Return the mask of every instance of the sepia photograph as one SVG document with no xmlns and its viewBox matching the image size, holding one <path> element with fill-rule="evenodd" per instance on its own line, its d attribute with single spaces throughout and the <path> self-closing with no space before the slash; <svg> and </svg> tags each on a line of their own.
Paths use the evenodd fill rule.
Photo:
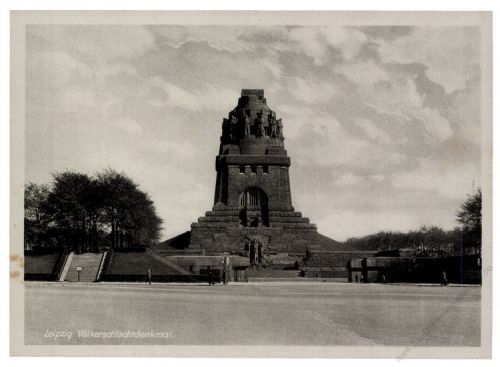
<svg viewBox="0 0 500 367">
<path fill-rule="evenodd" d="M 352 357 L 405 359 L 418 358 L 491 358 L 492 78 L 491 12 L 142 12 L 16 11 L 11 13 L 11 342 L 11 353 L 21 356 L 125 356 Z"/>
</svg>

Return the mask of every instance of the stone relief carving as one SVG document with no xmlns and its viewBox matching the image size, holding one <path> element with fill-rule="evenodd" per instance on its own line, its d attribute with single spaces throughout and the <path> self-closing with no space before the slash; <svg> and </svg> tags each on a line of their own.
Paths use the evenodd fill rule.
<svg viewBox="0 0 500 367">
<path fill-rule="evenodd" d="M 281 119 L 276 119 L 276 114 L 272 111 L 266 112 L 262 109 L 257 113 L 257 117 L 252 121 L 250 110 L 236 110 L 231 112 L 227 118 L 223 118 L 221 141 L 225 144 L 237 144 L 238 140 L 242 138 L 247 138 L 254 136 L 259 138 L 267 136 L 274 140 L 277 139 L 283 140 L 283 125 Z"/>
</svg>

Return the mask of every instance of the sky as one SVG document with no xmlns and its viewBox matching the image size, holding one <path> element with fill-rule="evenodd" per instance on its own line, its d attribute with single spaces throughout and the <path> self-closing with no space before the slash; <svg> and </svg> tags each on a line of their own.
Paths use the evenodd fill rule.
<svg viewBox="0 0 500 367">
<path fill-rule="evenodd" d="M 107 167 L 126 173 L 150 195 L 164 224 L 164 239 L 188 230 L 192 222 L 212 208 L 215 185 L 215 157 L 218 152 L 222 120 L 236 105 L 242 88 L 264 89 L 268 105 L 283 120 L 285 145 L 292 162 L 290 173 L 293 206 L 317 224 L 320 233 L 340 241 L 384 230 L 407 231 L 429 224 L 451 229 L 457 226 L 456 213 L 461 203 L 480 185 L 481 106 L 480 29 L 476 27 L 330 26 L 66 26 L 31 25 L 26 29 L 26 181 L 49 184 L 52 173 L 70 170 L 92 174 Z"/>
</svg>

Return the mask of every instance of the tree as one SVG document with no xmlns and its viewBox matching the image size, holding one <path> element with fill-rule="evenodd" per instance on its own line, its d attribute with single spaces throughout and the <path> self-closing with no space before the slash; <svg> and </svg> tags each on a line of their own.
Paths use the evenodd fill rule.
<svg viewBox="0 0 500 367">
<path fill-rule="evenodd" d="M 29 182 L 30 183 L 25 184 L 24 195 L 24 209 L 25 213 L 24 220 L 24 236 L 25 250 L 30 250 L 37 246 L 50 245 L 47 236 L 47 229 L 48 219 L 43 209 L 43 207 L 46 201 L 50 191 L 49 186 L 44 184 L 37 184 Z"/>
<path fill-rule="evenodd" d="M 162 221 L 157 215 L 153 202 L 148 195 L 139 189 L 137 184 L 124 174 L 108 169 L 94 177 L 75 172 L 61 172 L 53 175 L 52 189 L 45 185 L 27 184 L 25 192 L 25 242 L 28 249 L 35 244 L 40 244 L 42 239 L 41 233 L 50 233 L 59 246 L 75 252 L 90 252 L 97 251 L 108 244 L 113 248 L 148 246 L 159 239 Z"/>
<path fill-rule="evenodd" d="M 109 230 L 112 248 L 118 248 L 136 246 L 147 246 L 158 240 L 163 221 L 157 216 L 154 204 L 146 193 L 139 190 L 138 185 L 125 175 L 109 169 L 97 175 L 97 180 L 103 196 L 102 206 L 103 204 L 104 219 Z"/>
<path fill-rule="evenodd" d="M 72 172 L 64 172 L 53 175 L 54 180 L 53 187 L 48 196 L 46 204 L 46 211 L 50 216 L 53 225 L 56 227 L 58 240 L 62 247 L 79 252 L 87 252 L 92 250 L 89 233 L 90 223 L 89 209 L 92 205 L 89 201 L 89 194 L 95 190 L 94 186 L 95 184 L 94 180 L 85 174 Z"/>
<path fill-rule="evenodd" d="M 345 241 L 347 245 L 354 249 L 375 251 L 401 249 L 408 248 L 419 251 L 424 251 L 428 253 L 437 253 L 449 252 L 453 249 L 453 245 L 456 236 L 453 231 L 446 231 L 436 226 L 423 226 L 416 230 L 407 233 L 395 232 L 381 232 L 358 238 L 351 238 Z"/>
<path fill-rule="evenodd" d="M 474 252 L 480 252 L 481 248 L 482 222 L 482 194 L 480 189 L 473 195 L 468 197 L 462 204 L 460 209 L 457 214 L 457 220 L 460 224 L 463 238 L 463 244 L 466 249 L 470 249 Z"/>
</svg>

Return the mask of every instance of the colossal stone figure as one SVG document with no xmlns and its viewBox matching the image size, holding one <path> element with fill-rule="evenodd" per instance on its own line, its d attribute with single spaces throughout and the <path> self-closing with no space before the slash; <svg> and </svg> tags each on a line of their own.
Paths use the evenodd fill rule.
<svg viewBox="0 0 500 367">
<path fill-rule="evenodd" d="M 276 138 L 277 136 L 277 126 L 275 118 L 272 113 L 269 113 L 268 116 L 269 134 L 270 137 L 272 138 Z"/>
<path fill-rule="evenodd" d="M 256 120 L 256 135 L 257 137 L 261 137 L 265 135 L 265 129 L 264 124 L 265 122 L 263 114 L 261 113 L 259 117 Z"/>
<path fill-rule="evenodd" d="M 249 138 L 251 134 L 251 121 L 249 116 L 247 115 L 246 114 L 244 120 L 245 124 L 244 137 L 247 138 Z"/>
<path fill-rule="evenodd" d="M 230 132 L 229 133 L 230 128 L 229 124 L 229 120 L 223 117 L 222 130 L 221 142 L 227 142 Z"/>
<path fill-rule="evenodd" d="M 230 119 L 229 134 L 229 138 L 231 142 L 237 138 L 237 126 L 238 120 L 236 116 L 234 115 L 232 115 Z"/>
<path fill-rule="evenodd" d="M 281 140 L 285 139 L 284 138 L 283 133 L 283 128 L 282 119 L 278 119 L 277 122 L 277 137 Z"/>
</svg>

